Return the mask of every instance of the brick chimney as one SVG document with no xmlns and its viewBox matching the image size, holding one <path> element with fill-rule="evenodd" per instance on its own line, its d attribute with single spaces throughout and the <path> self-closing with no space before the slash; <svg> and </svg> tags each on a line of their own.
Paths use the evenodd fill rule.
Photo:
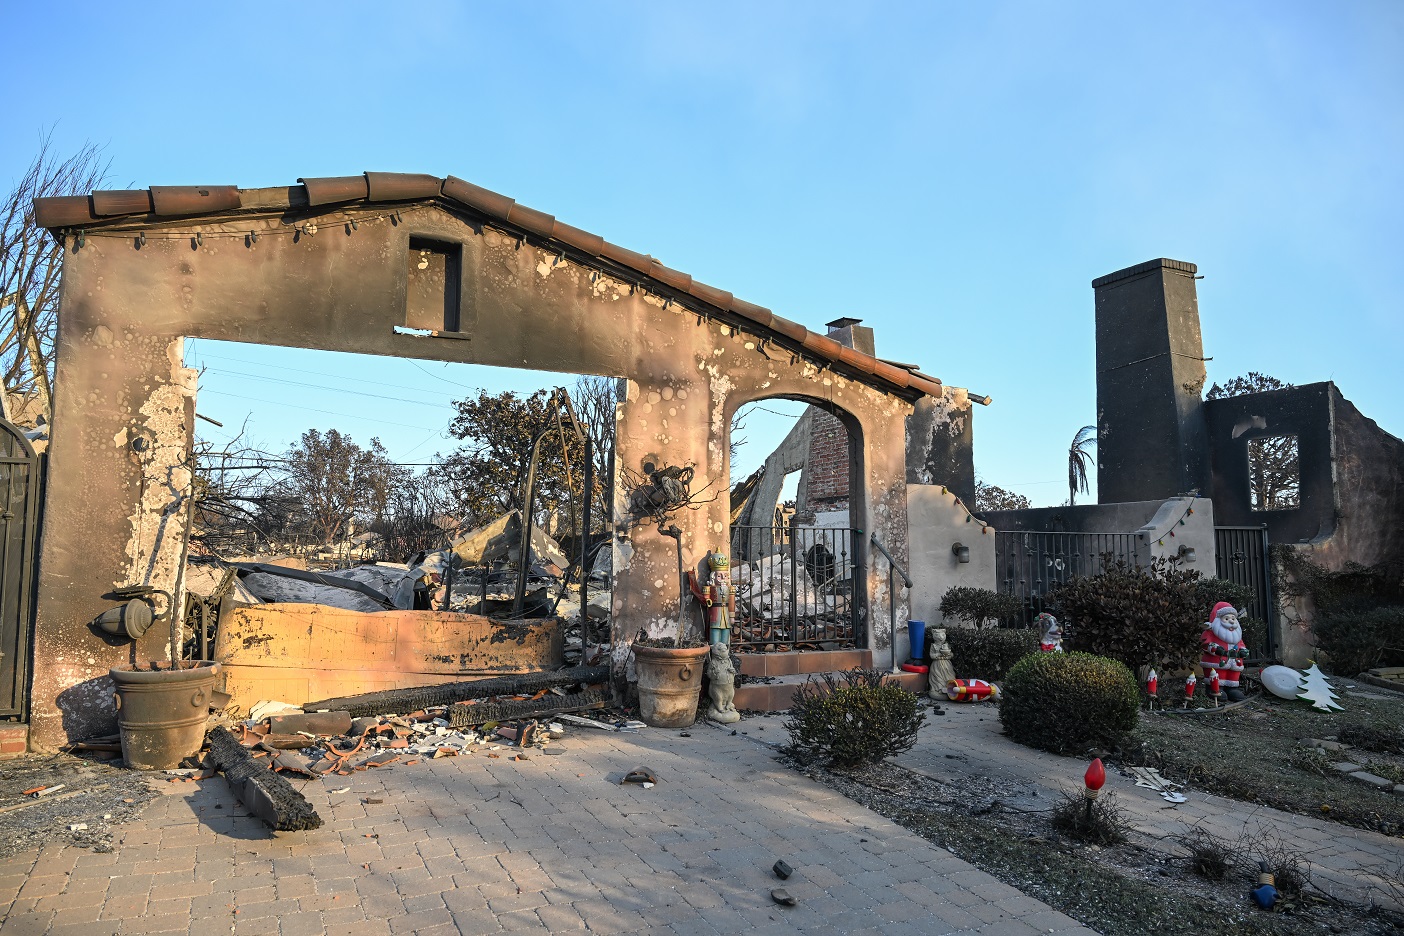
<svg viewBox="0 0 1404 936">
<path fill-rule="evenodd" d="M 1102 504 L 1164 499 L 1194 489 L 1209 491 L 1208 437 L 1201 395 L 1206 378 L 1193 263 L 1161 258 L 1143 263 L 1094 279 L 1096 325 L 1098 502 Z"/>
</svg>

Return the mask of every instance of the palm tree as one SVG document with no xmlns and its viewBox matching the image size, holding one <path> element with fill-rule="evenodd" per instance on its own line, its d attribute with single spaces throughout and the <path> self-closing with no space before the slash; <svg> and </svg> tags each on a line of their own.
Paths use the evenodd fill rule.
<svg viewBox="0 0 1404 936">
<path fill-rule="evenodd" d="M 1068 478 L 1070 495 L 1069 504 L 1074 506 L 1076 494 L 1080 491 L 1085 493 L 1089 490 L 1088 475 L 1088 465 L 1092 458 L 1088 450 L 1097 443 L 1097 426 L 1087 425 L 1078 430 L 1070 446 L 1068 457 Z"/>
</svg>

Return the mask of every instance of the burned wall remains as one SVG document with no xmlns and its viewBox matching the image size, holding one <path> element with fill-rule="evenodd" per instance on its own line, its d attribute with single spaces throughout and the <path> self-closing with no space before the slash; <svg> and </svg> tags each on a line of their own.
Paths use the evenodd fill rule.
<svg viewBox="0 0 1404 936">
<path fill-rule="evenodd" d="M 53 438 L 37 611 L 31 735 L 38 748 L 109 731 L 114 719 L 106 670 L 114 664 L 165 656 L 157 629 L 139 646 L 112 646 L 94 634 L 87 623 L 111 604 L 101 596 L 112 588 L 140 582 L 173 591 L 178 585 L 194 389 L 192 376 L 181 366 L 181 340 L 190 337 L 623 377 L 628 393 L 618 409 L 616 465 L 639 473 L 645 464 L 692 465 L 723 496 L 677 514 L 685 555 L 693 561 L 727 542 L 728 431 L 732 414 L 745 402 L 775 395 L 804 399 L 839 415 L 856 438 L 859 502 L 852 504 L 854 522 L 906 559 L 905 425 L 912 403 L 762 337 L 762 327 L 740 328 L 676 300 L 668 288 L 436 203 L 311 208 L 292 204 L 289 188 L 242 191 L 240 217 L 141 222 L 136 228 L 87 231 L 81 248 L 66 237 Z M 674 543 L 629 515 L 625 485 L 617 484 L 613 573 L 615 663 L 621 667 L 634 634 L 672 635 L 680 623 Z M 872 606 L 886 608 L 885 575 L 867 574 L 873 560 L 865 549 L 859 560 Z M 410 279 L 426 248 L 429 276 Z M 825 340 L 797 328 L 793 342 Z M 439 287 L 443 321 L 432 318 Z"/>
</svg>

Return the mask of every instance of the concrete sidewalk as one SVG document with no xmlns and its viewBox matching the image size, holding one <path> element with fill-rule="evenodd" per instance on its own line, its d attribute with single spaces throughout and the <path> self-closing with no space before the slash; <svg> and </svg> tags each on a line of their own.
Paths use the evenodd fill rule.
<svg viewBox="0 0 1404 936">
<path fill-rule="evenodd" d="M 1212 833 L 1230 840 L 1266 825 L 1311 863 L 1313 883 L 1324 892 L 1356 904 L 1378 903 L 1404 910 L 1387 898 L 1380 876 L 1404 868 L 1404 840 L 1380 834 L 1193 790 L 1182 790 L 1189 801 L 1173 807 L 1152 790 L 1136 786 L 1134 781 L 1109 770 L 1105 789 L 1114 791 L 1137 832 L 1163 842 L 1166 850 L 1179 855 L 1184 851 L 1172 840 L 1197 822 Z M 1012 806 L 1030 810 L 1046 810 L 1063 789 L 1081 790 L 1086 761 L 1054 755 L 1014 743 L 1003 736 L 997 706 L 989 703 L 943 705 L 946 715 L 929 715 L 915 748 L 893 762 L 946 783 L 962 777 L 970 783 L 992 782 L 999 785 L 998 799 Z M 774 742 L 784 742 L 783 715 L 747 719 L 740 726 L 752 736 Z"/>
<path fill-rule="evenodd" d="M 519 762 L 477 754 L 385 768 L 306 785 L 305 791 L 327 822 L 319 831 L 273 835 L 241 809 L 222 779 L 166 785 L 138 822 L 121 828 L 117 848 L 107 855 L 55 845 L 0 862 L 0 914 L 4 936 L 135 933 L 335 934 L 553 932 L 716 934 L 977 934 L 1007 936 L 1092 934 L 1089 930 L 893 823 L 774 763 L 772 751 L 748 738 L 698 725 L 688 738 L 661 728 L 626 735 L 578 728 L 559 744 L 566 753 Z M 652 789 L 616 783 L 624 772 L 646 764 L 662 781 Z M 782 885 L 801 902 L 794 909 L 777 906 L 768 893 Z M 768 870 L 781 857 L 797 869 L 790 881 L 778 882 Z"/>
</svg>

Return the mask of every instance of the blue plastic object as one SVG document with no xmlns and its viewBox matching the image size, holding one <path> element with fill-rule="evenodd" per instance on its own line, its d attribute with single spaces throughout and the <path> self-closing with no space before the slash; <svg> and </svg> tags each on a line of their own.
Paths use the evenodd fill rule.
<svg viewBox="0 0 1404 936">
<path fill-rule="evenodd" d="M 1266 910 L 1270 910 L 1276 902 L 1277 896 L 1277 889 L 1271 884 L 1262 884 L 1251 892 L 1251 896 L 1260 907 Z"/>
<path fill-rule="evenodd" d="M 910 644 L 910 660 L 920 662 L 925 660 L 925 645 L 926 625 L 924 621 L 916 620 L 909 620 L 908 625 Z"/>
</svg>

